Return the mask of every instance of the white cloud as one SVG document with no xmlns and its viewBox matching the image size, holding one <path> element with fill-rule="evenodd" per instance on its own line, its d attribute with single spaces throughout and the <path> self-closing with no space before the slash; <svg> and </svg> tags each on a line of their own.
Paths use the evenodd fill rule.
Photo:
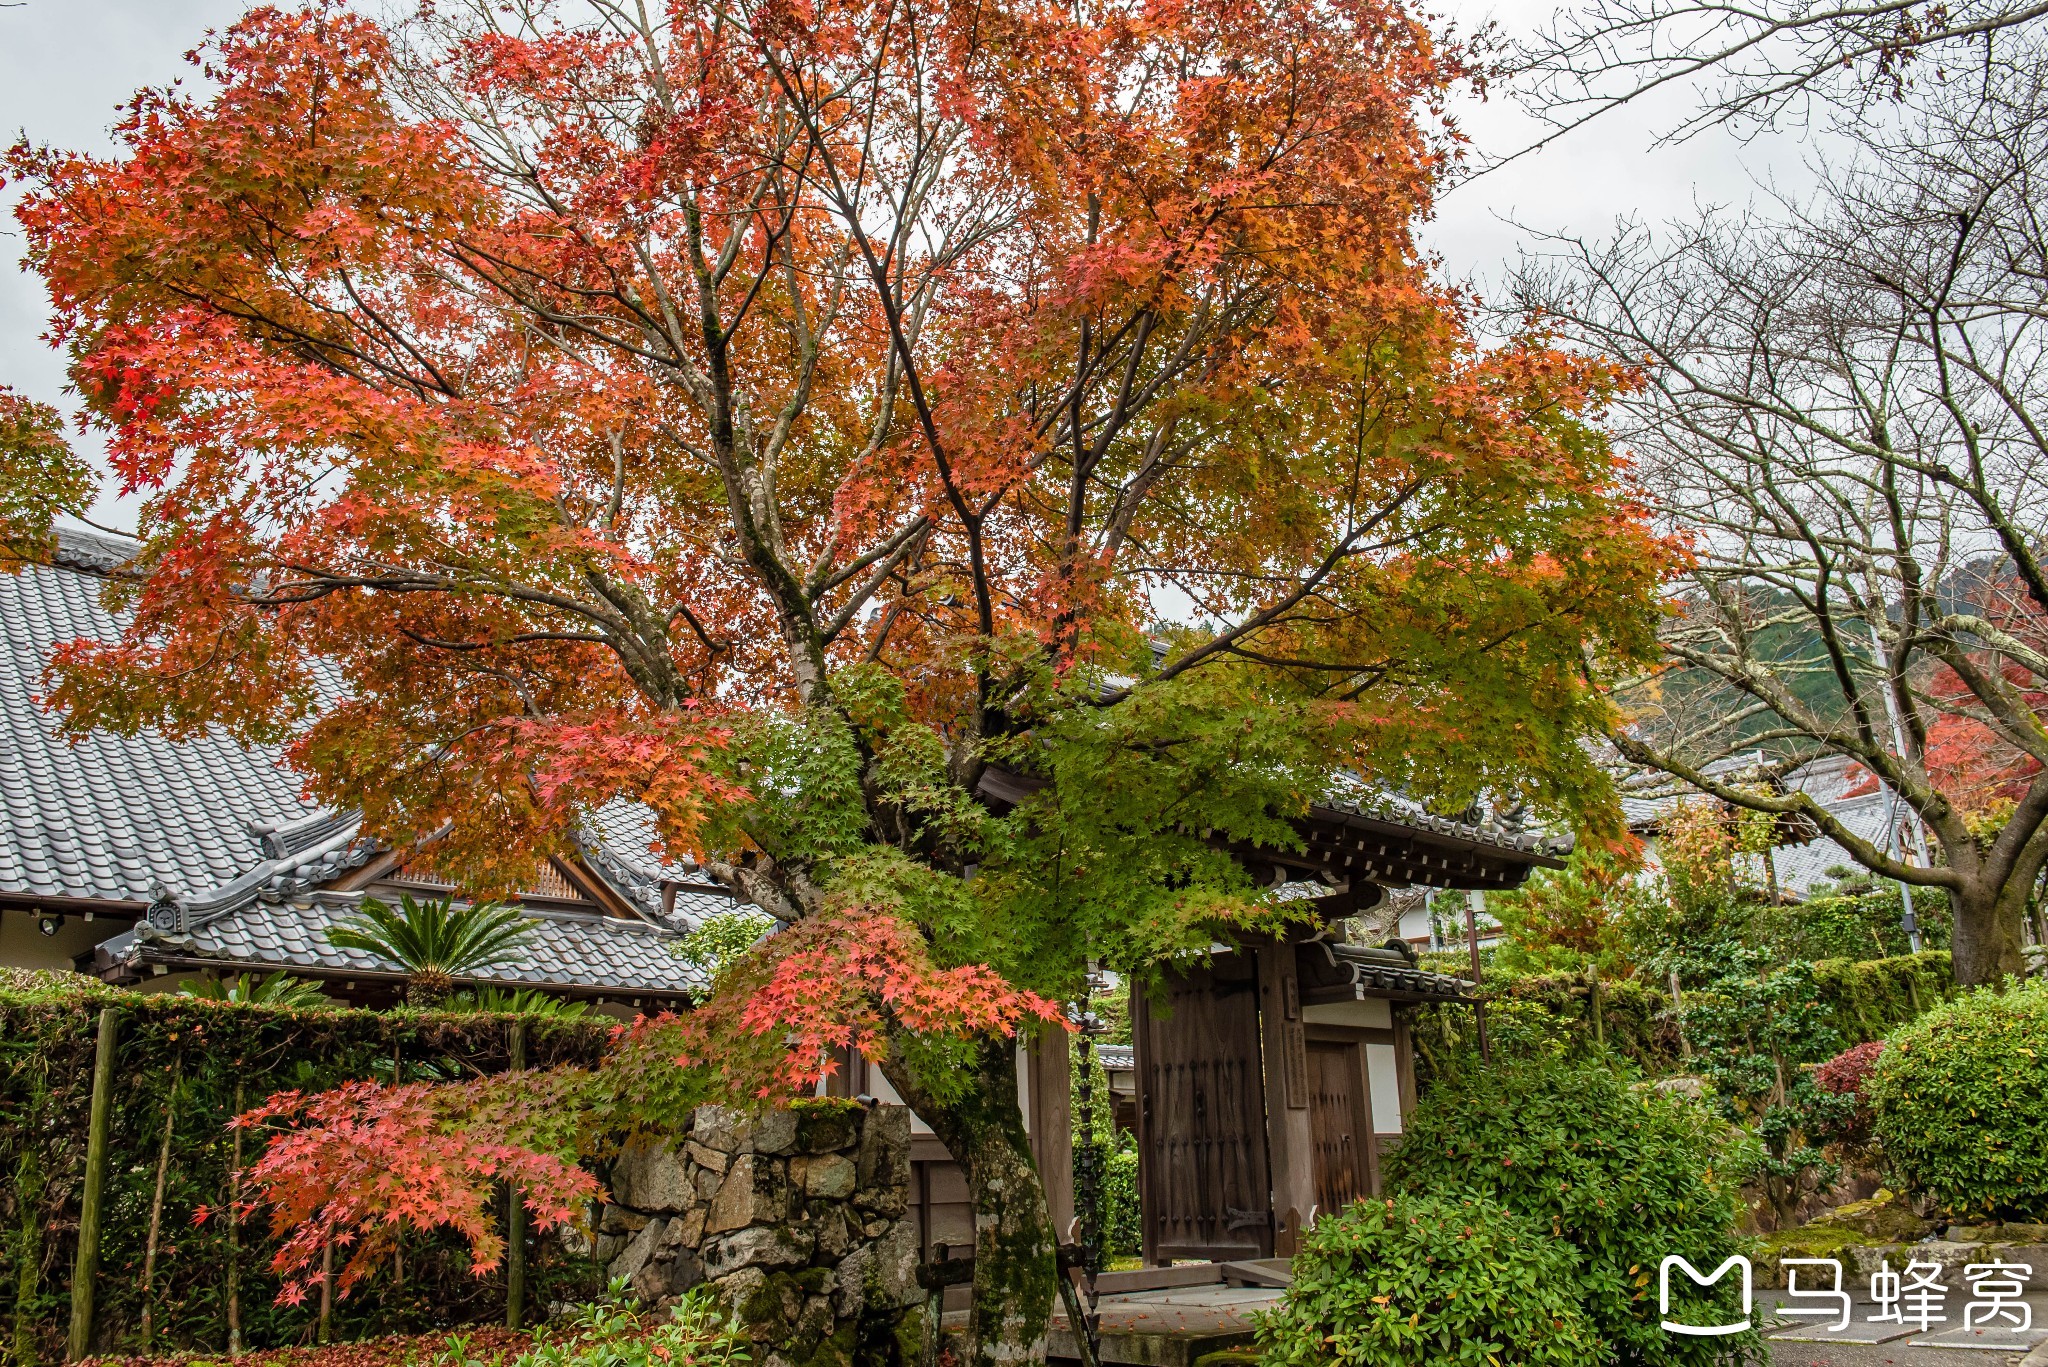
<svg viewBox="0 0 2048 1367">
<path fill-rule="evenodd" d="M 209 29 L 229 23 L 245 8 L 238 0 L 28 0 L 0 11 L 0 127 L 9 142 L 24 134 L 32 143 L 99 152 L 110 151 L 120 106 L 139 88 L 196 76 L 183 57 Z M 40 339 L 50 320 L 42 282 L 17 266 L 24 244 L 11 213 L 16 196 L 12 187 L 0 194 L 6 214 L 0 225 L 9 270 L 0 273 L 0 381 L 71 413 L 76 404 L 66 394 L 65 358 Z M 94 514 L 95 520 L 122 527 L 134 525 L 134 500 L 115 500 L 110 484 Z M 87 437 L 87 450 L 99 445 Z"/>
</svg>

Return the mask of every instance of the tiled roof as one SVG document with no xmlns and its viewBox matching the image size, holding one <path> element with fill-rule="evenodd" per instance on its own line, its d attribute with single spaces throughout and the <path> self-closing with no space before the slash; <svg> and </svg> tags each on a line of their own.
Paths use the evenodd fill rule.
<svg viewBox="0 0 2048 1367">
<path fill-rule="evenodd" d="M 1623 786 L 1620 803 L 1625 822 L 1630 830 L 1645 835 L 1654 835 L 1658 827 L 1681 805 L 1702 800 L 1700 792 L 1667 775 L 1654 772 L 1634 774 Z M 1760 750 L 1721 758 L 1704 765 L 1702 772 L 1716 779 L 1735 780 L 1750 776 L 1763 765 L 1765 757 Z"/>
<path fill-rule="evenodd" d="M 1803 845 L 1782 847 L 1773 852 L 1773 864 L 1780 887 L 1786 892 L 1803 896 L 1830 879 L 1827 869 L 1844 866 L 1861 871 L 1853 855 L 1826 835 Z M 1828 812 L 1852 832 L 1882 849 L 1889 847 L 1894 854 L 1904 853 L 1891 828 L 1904 817 L 1905 808 L 1887 793 L 1881 791 L 1856 797 L 1821 802 Z"/>
<path fill-rule="evenodd" d="M 37 707 L 42 670 L 54 644 L 81 637 L 113 639 L 122 625 L 99 601 L 103 582 L 94 572 L 116 568 L 133 548 L 119 539 L 66 530 L 60 534 L 60 562 L 79 568 L 30 567 L 0 577 L 0 827 L 0 892 L 149 903 L 160 886 L 190 897 L 233 881 L 264 859 L 250 823 L 296 821 L 318 813 L 273 747 L 249 749 L 216 732 L 174 742 L 149 729 L 131 737 L 97 732 L 72 743 L 59 734 L 58 720 Z"/>
<path fill-rule="evenodd" d="M 616 800 L 594 811 L 578 843 L 586 860 L 648 916 L 663 916 L 664 882 L 677 883 L 672 902 L 672 919 L 689 928 L 699 926 L 708 917 L 732 912 L 735 903 L 728 893 L 691 865 L 662 860 L 652 849 L 658 835 L 654 813 L 641 804 Z"/>
<path fill-rule="evenodd" d="M 1099 1044 L 1094 1047 L 1102 1067 L 1107 1071 L 1130 1071 L 1135 1069 L 1135 1047 L 1130 1045 Z"/>
<path fill-rule="evenodd" d="M 1907 810 L 1885 791 L 1859 763 L 1842 755 L 1824 755 L 1796 769 L 1783 778 L 1785 788 L 1805 792 L 1853 833 L 1879 847 L 1899 853 L 1905 849 L 1897 825 L 1907 819 Z M 1832 881 L 1826 870 L 1838 867 L 1859 868 L 1848 851 L 1829 837 L 1823 835 L 1800 842 L 1780 844 L 1771 853 L 1772 866 L 1781 891 L 1802 898 L 1821 884 Z M 1700 800 L 1700 793 L 1660 780 L 1660 789 L 1649 795 L 1624 797 L 1623 805 L 1630 829 L 1653 835 L 1658 825 L 1680 802 Z M 1739 756 L 1709 767 L 1725 774 L 1756 766 L 1761 756 Z"/>
<path fill-rule="evenodd" d="M 144 922 L 98 947 L 101 964 L 138 970 L 152 964 L 218 963 L 225 968 L 287 969 L 319 977 L 403 973 L 399 965 L 374 954 L 330 945 L 325 930 L 346 915 L 357 898 L 317 893 L 301 901 L 252 901 L 180 933 Z M 683 996 L 705 985 L 703 975 L 674 954 L 675 933 L 653 926 L 603 915 L 526 910 L 531 935 L 507 959 L 467 980 L 495 985 L 593 989 L 607 994 Z"/>
<path fill-rule="evenodd" d="M 1411 954 L 1398 949 L 1316 942 L 1332 969 L 1346 976 L 1358 998 L 1387 995 L 1446 1001 L 1469 1000 L 1469 984 L 1464 979 L 1418 968 Z"/>
<path fill-rule="evenodd" d="M 100 603 L 104 579 L 134 553 L 131 541 L 67 529 L 60 532 L 57 564 L 0 577 L 0 840 L 0 891 L 53 898 L 91 898 L 147 905 L 147 921 L 100 947 L 104 966 L 183 958 L 323 972 L 396 971 L 396 966 L 327 945 L 323 930 L 355 905 L 356 898 L 323 891 L 377 852 L 355 813 L 330 811 L 304 800 L 277 747 L 247 747 L 214 732 L 175 742 L 149 730 L 132 737 L 96 731 L 72 745 L 36 703 L 41 670 L 55 644 L 77 638 L 114 639 L 123 623 Z M 528 911 L 537 927 L 519 963 L 492 972 L 491 981 L 676 994 L 696 986 L 695 973 L 668 951 L 676 934 L 733 905 L 711 885 L 652 855 L 652 815 L 621 802 L 600 812 L 579 843 L 588 862 L 658 926 L 593 915 Z M 663 880 L 682 882 L 671 917 L 663 917 Z"/>
</svg>

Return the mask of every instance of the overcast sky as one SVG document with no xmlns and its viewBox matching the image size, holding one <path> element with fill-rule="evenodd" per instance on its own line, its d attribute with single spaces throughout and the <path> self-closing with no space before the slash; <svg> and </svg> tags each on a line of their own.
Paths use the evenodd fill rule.
<svg viewBox="0 0 2048 1367">
<path fill-rule="evenodd" d="M 1726 135 L 1707 135 L 1675 148 L 1653 149 L 1653 129 L 1669 126 L 1688 105 L 1689 95 L 1677 91 L 1668 102 L 1604 119 L 1535 154 L 1460 187 L 1446 198 L 1424 237 L 1451 276 L 1495 285 L 1527 238 L 1522 228 L 1600 234 L 1624 216 L 1659 221 L 1688 215 L 1695 203 L 1736 204 L 1754 198 L 1759 180 L 1793 188 L 1805 183 L 1809 148 L 1790 135 L 1743 144 Z M 71 148 L 106 150 L 117 108 L 137 87 L 176 81 L 191 72 L 183 57 L 209 28 L 228 24 L 245 6 L 242 0 L 26 0 L 0 11 L 0 134 Z M 18 268 L 21 242 L 10 212 L 3 222 L 8 269 L 0 275 L 0 381 L 72 413 L 61 357 L 40 340 L 48 319 L 41 282 Z M 1527 144 L 1535 126 L 1503 100 L 1459 111 L 1466 128 L 1481 148 L 1498 154 Z M 1528 0 L 1450 0 L 1439 7 L 1468 29 L 1491 17 L 1513 32 L 1549 15 L 1548 7 Z M 117 499 L 110 485 L 94 515 L 97 521 L 132 528 L 134 501 Z"/>
</svg>

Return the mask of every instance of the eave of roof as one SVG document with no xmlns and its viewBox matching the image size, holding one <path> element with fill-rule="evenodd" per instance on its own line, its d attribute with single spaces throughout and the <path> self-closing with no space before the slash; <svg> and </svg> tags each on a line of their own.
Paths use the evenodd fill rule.
<svg viewBox="0 0 2048 1367">
<path fill-rule="evenodd" d="M 104 579 L 134 553 L 135 542 L 67 529 L 58 536 L 56 563 L 0 575 L 0 813 L 0 892 L 53 902 L 148 903 L 161 887 L 193 893 L 235 880 L 263 857 L 249 829 L 254 821 L 293 822 L 319 809 L 301 796 L 301 781 L 284 768 L 276 748 L 245 748 L 224 734 L 209 732 L 176 742 L 148 728 L 130 737 L 100 731 L 74 739 L 61 733 L 60 719 L 41 708 L 42 673 L 55 645 L 73 639 L 116 640 L 124 623 L 100 601 Z"/>
<path fill-rule="evenodd" d="M 1302 984 L 1303 1001 L 1309 1004 L 1348 997 L 1354 1000 L 1379 999 L 1405 1001 L 1460 1002 L 1472 1000 L 1470 984 L 1464 979 L 1419 968 L 1408 955 L 1394 949 L 1313 941 L 1300 947 L 1311 956 L 1320 950 L 1324 970 Z"/>
<path fill-rule="evenodd" d="M 1422 813 L 1397 812 L 1387 808 L 1370 808 L 1354 803 L 1320 804 L 1311 808 L 1310 820 L 1372 833 L 1430 837 L 1431 843 L 1450 849 L 1481 853 L 1491 857 L 1523 858 L 1530 864 L 1562 869 L 1576 842 L 1569 833 L 1560 836 L 1497 825 L 1476 824 Z"/>
<path fill-rule="evenodd" d="M 0 579 L 0 773 L 0 902 L 14 907 L 145 916 L 144 941 L 155 935 L 222 939 L 244 925 L 289 915 L 280 908 L 321 906 L 330 917 L 354 902 L 329 894 L 366 879 L 365 868 L 385 851 L 363 832 L 359 813 L 324 808 L 303 799 L 300 779 L 285 767 L 279 747 L 247 747 L 215 732 L 175 742 L 148 729 L 132 737 L 96 732 L 73 743 L 37 702 L 42 668 L 55 644 L 72 638 L 117 639 L 125 623 L 101 603 L 101 585 L 134 557 L 138 542 L 64 528 L 52 562 Z M 595 882 L 617 892 L 618 907 L 652 925 L 614 918 L 590 952 L 632 944 L 608 933 L 613 927 L 670 936 L 734 905 L 723 891 L 652 855 L 652 814 L 620 802 L 594 815 L 577 842 Z M 566 959 L 546 976 L 550 990 L 686 994 L 696 985 L 664 951 L 618 978 L 611 965 Z M 289 962 L 223 943 L 200 957 L 221 966 L 284 967 L 319 976 L 321 955 L 301 953 Z M 167 964 L 167 946 L 147 951 Z M 334 973 L 374 971 L 364 963 Z M 120 950 L 136 947 L 132 932 Z"/>
</svg>

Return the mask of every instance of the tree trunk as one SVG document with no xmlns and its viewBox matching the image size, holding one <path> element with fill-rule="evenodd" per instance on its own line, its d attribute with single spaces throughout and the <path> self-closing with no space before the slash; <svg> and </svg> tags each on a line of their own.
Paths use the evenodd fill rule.
<svg viewBox="0 0 2048 1367">
<path fill-rule="evenodd" d="M 969 1186 L 975 1224 L 974 1273 L 969 1330 L 973 1356 L 970 1367 L 1006 1367 L 1045 1361 L 1045 1331 L 1057 1291 L 1056 1246 L 1042 1180 L 1036 1169 L 1019 1102 L 1015 1039 L 982 1041 L 964 1096 L 944 1106 L 902 1066 L 900 1053 L 884 1063 L 884 1074 L 960 1163 Z"/>
<path fill-rule="evenodd" d="M 145 1355 L 153 1346 L 154 1321 L 153 1300 L 153 1278 L 159 1250 L 162 1216 L 166 1193 L 168 1169 L 174 1132 L 176 1094 L 181 1075 L 182 1053 L 174 1056 L 169 1092 L 166 1099 L 164 1120 L 147 1230 L 142 1276 L 141 1339 Z"/>
<path fill-rule="evenodd" d="M 233 1130 L 229 1182 L 226 1284 L 226 1313 L 228 1329 L 228 1350 L 231 1358 L 239 1358 L 244 1350 L 239 1300 L 240 1246 L 239 1230 L 242 1196 L 243 1129 L 236 1126 Z M 235 1085 L 233 1114 L 239 1116 L 245 1108 L 244 1083 L 239 1081 Z"/>
<path fill-rule="evenodd" d="M 2014 881 L 1995 891 L 1973 886 L 1951 894 L 1953 977 L 1958 986 L 1988 985 L 2024 975 L 2024 958 L 2021 947 L 2021 920 L 2026 904 L 2027 889 Z"/>
</svg>

